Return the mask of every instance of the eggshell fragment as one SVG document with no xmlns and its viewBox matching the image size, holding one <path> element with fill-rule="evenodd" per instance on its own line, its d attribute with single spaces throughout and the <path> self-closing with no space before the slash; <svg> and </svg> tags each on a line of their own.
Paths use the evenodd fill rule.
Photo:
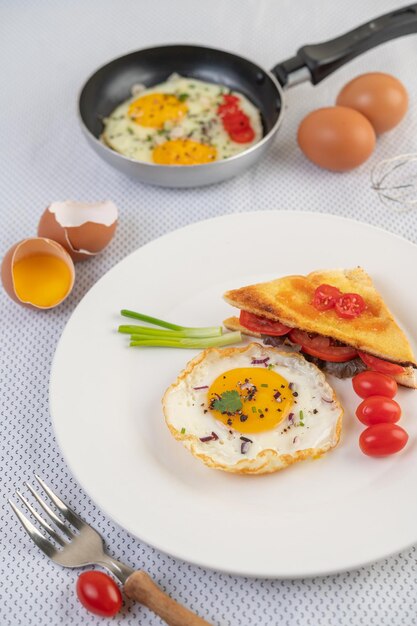
<svg viewBox="0 0 417 626">
<path fill-rule="evenodd" d="M 346 84 L 340 92 L 336 101 L 338 105 L 352 108 L 363 114 L 372 124 L 377 134 L 386 132 L 398 125 L 405 115 L 408 108 L 408 95 L 404 86 L 398 79 L 391 75 L 378 72 L 373 72 L 358 76 Z"/>
<path fill-rule="evenodd" d="M 91 203 L 71 201 L 53 202 L 43 213 L 38 226 L 38 236 L 52 239 L 60 243 L 68 252 L 74 261 L 85 260 L 101 252 L 110 242 L 116 229 L 118 213 L 116 205 L 112 201 L 95 202 Z"/>
<path fill-rule="evenodd" d="M 73 262 L 70 256 L 64 248 L 58 243 L 49 239 L 48 238 L 33 238 L 25 239 L 13 245 L 8 251 L 4 257 L 1 266 L 1 280 L 4 288 L 9 297 L 19 304 L 36 309 L 48 309 L 53 308 L 58 305 L 66 299 L 72 290 L 75 277 L 75 271 Z M 14 266 L 20 261 L 24 259 L 36 255 L 46 255 L 58 258 L 64 262 L 68 269 L 70 274 L 70 280 L 64 296 L 49 306 L 40 306 L 21 299 L 16 292 L 13 271 Z"/>
<path fill-rule="evenodd" d="M 373 151 L 375 146 L 376 138 L 374 129 L 368 119 L 360 113 L 350 108 L 339 106 L 316 109 L 306 116 L 299 125 L 297 138 L 300 148 L 307 158 L 320 167 L 335 171 L 347 171 L 357 167 L 367 160 Z"/>
</svg>

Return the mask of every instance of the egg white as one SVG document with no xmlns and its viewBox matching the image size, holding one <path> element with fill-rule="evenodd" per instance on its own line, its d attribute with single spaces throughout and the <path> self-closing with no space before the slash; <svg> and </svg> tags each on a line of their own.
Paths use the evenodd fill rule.
<svg viewBox="0 0 417 626">
<path fill-rule="evenodd" d="M 217 150 L 217 160 L 225 159 L 246 150 L 260 140 L 263 134 L 260 112 L 243 94 L 230 90 L 224 86 L 194 79 L 173 75 L 168 80 L 138 93 L 118 106 L 104 121 L 104 130 L 101 137 L 103 142 L 117 152 L 135 160 L 153 163 L 152 151 L 158 145 L 168 140 L 187 138 L 197 142 L 214 146 Z M 127 115 L 130 104 L 138 98 L 153 93 L 172 94 L 184 99 L 189 110 L 179 123 L 166 122 L 163 129 L 159 129 L 138 125 Z M 216 112 L 224 94 L 230 94 L 238 97 L 240 107 L 250 120 L 255 136 L 252 142 L 238 143 L 231 140 Z"/>
<path fill-rule="evenodd" d="M 321 371 L 313 364 L 308 362 L 299 354 L 284 352 L 254 343 L 242 348 L 208 349 L 193 359 L 166 392 L 163 398 L 163 408 L 166 422 L 172 434 L 178 439 L 197 457 L 211 467 L 237 473 L 264 473 L 276 471 L 300 460 L 321 455 L 337 445 L 340 435 L 343 410 L 334 393 Z M 290 383 L 296 395 L 290 412 L 294 414 L 293 419 L 286 418 L 274 428 L 266 431 L 243 435 L 252 441 L 242 453 L 242 434 L 219 421 L 207 408 L 208 403 L 207 392 L 212 382 L 225 371 L 242 367 L 260 367 L 251 361 L 269 358 L 267 364 Z M 207 437 L 213 432 L 218 436 L 217 440 L 202 442 L 201 438 Z"/>
</svg>

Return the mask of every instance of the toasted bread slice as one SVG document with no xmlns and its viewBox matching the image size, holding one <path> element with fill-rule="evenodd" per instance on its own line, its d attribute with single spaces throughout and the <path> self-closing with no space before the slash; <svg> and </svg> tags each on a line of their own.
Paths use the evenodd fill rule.
<svg viewBox="0 0 417 626">
<path fill-rule="evenodd" d="M 297 275 L 285 277 L 268 282 L 251 285 L 226 292 L 223 298 L 231 305 L 244 310 L 282 323 L 289 326 L 331 337 L 353 347 L 383 359 L 403 365 L 407 370 L 417 366 L 415 357 L 405 335 L 396 322 L 380 295 L 376 290 L 370 277 L 361 267 L 350 270 L 326 270 L 313 272 L 306 276 Z M 331 284 L 345 293 L 359 293 L 366 302 L 366 310 L 355 319 L 344 319 L 339 317 L 334 310 L 319 311 L 311 304 L 315 289 L 322 283 Z"/>
<path fill-rule="evenodd" d="M 223 325 L 228 329 L 234 331 L 239 331 L 243 334 L 254 337 L 261 338 L 262 337 L 261 333 L 248 329 L 241 325 L 239 319 L 236 317 L 230 317 L 223 321 Z"/>
</svg>

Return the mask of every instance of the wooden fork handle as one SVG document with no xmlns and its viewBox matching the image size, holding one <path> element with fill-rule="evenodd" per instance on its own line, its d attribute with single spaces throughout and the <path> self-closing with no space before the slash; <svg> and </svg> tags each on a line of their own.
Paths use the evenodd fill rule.
<svg viewBox="0 0 417 626">
<path fill-rule="evenodd" d="M 144 571 L 137 571 L 130 575 L 125 584 L 124 589 L 127 596 L 132 599 L 146 606 L 165 621 L 170 626 L 211 626 L 209 623 L 178 603 L 163 592 Z"/>
</svg>

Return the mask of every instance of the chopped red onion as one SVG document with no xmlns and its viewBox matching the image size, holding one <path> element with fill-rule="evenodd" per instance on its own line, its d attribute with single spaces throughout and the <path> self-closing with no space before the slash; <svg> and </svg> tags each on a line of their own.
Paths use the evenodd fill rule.
<svg viewBox="0 0 417 626">
<path fill-rule="evenodd" d="M 294 415 L 294 413 L 289 413 L 288 418 L 289 421 L 293 421 Z"/>
<path fill-rule="evenodd" d="M 270 359 L 270 357 L 265 357 L 267 358 L 261 359 L 252 358 L 251 363 L 251 365 L 255 365 L 262 364 L 266 367 L 268 366 L 267 364 Z"/>
<path fill-rule="evenodd" d="M 254 388 L 256 389 L 255 385 L 252 383 L 247 379 L 244 380 L 246 381 L 242 383 L 238 383 L 239 385 L 242 390 L 250 390 Z"/>
<path fill-rule="evenodd" d="M 277 390 L 275 394 L 273 395 L 274 399 L 278 402 L 281 402 L 281 392 Z"/>
<path fill-rule="evenodd" d="M 299 442 L 299 437 L 297 436 L 295 436 L 293 440 L 293 444 L 295 444 Z"/>
<path fill-rule="evenodd" d="M 207 389 L 210 387 L 207 385 L 203 385 L 205 386 L 193 387 L 193 390 L 198 390 Z"/>
<path fill-rule="evenodd" d="M 295 386 L 293 382 L 290 382 L 289 384 L 289 388 L 292 392 L 294 390 L 294 386 Z"/>
<path fill-rule="evenodd" d="M 246 437 L 242 436 L 241 435 L 240 440 L 241 440 L 245 442 L 253 443 L 253 441 Z"/>
<path fill-rule="evenodd" d="M 322 400 L 327 403 L 333 403 L 333 398 L 331 399 L 326 398 L 322 397 Z"/>
<path fill-rule="evenodd" d="M 212 432 L 211 435 L 204 437 L 200 438 L 201 443 L 202 442 L 205 442 L 217 440 L 219 439 L 218 435 L 216 433 Z"/>
<path fill-rule="evenodd" d="M 251 442 L 247 441 L 243 441 L 241 445 L 241 454 L 246 454 L 250 448 Z"/>
</svg>

